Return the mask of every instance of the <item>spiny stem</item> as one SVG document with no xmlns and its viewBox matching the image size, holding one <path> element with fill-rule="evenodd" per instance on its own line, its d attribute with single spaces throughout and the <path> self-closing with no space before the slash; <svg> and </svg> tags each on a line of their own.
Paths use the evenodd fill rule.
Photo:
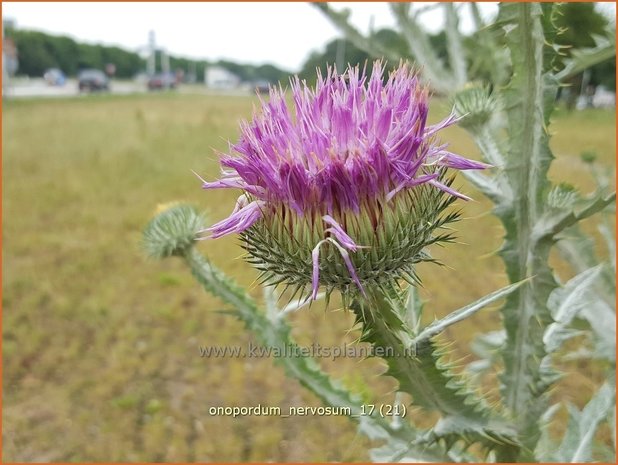
<svg viewBox="0 0 618 465">
<path fill-rule="evenodd" d="M 444 352 L 430 340 L 425 340 L 417 345 L 413 344 L 413 334 L 403 321 L 398 310 L 403 304 L 399 291 L 392 289 L 368 287 L 366 299 L 358 298 L 350 305 L 362 330 L 361 340 L 373 344 L 375 355 L 380 355 L 387 363 L 389 368 L 386 374 L 399 380 L 399 390 L 413 395 L 413 404 L 432 410 L 436 410 L 444 416 L 432 431 L 436 439 L 443 439 L 447 442 L 464 437 L 470 442 L 481 442 L 485 447 L 492 448 L 505 446 L 518 447 L 512 427 L 488 407 L 484 399 L 471 390 L 462 380 L 449 371 L 449 366 L 441 361 Z"/>
</svg>

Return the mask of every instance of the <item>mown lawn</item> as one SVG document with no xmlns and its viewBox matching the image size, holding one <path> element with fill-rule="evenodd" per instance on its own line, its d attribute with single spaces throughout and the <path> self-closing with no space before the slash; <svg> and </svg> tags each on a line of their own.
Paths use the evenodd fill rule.
<svg viewBox="0 0 618 465">
<path fill-rule="evenodd" d="M 353 461 L 366 459 L 367 440 L 357 434 L 353 423 L 342 417 L 216 417 L 207 413 L 211 406 L 316 406 L 321 404 L 268 359 L 200 358 L 199 345 L 246 345 L 252 338 L 237 321 L 217 312 L 225 307 L 200 289 L 179 260 L 155 262 L 145 259 L 140 248 L 141 230 L 161 203 L 184 200 L 208 211 L 212 221 L 225 217 L 233 207 L 236 193 L 223 191 L 203 192 L 191 169 L 211 179 L 219 173 L 214 149 L 223 150 L 237 137 L 237 120 L 250 117 L 254 98 L 187 95 L 129 96 L 125 97 L 93 97 L 63 100 L 8 101 L 3 103 L 3 444 L 5 461 Z M 464 220 L 458 225 L 461 244 L 434 251 L 450 267 L 420 266 L 429 320 L 507 283 L 500 260 L 491 254 L 500 246 L 502 232 L 498 221 L 488 214 L 490 204 L 460 178 L 464 190 L 478 200 L 464 204 Z M 564 179 L 587 191 L 594 185 L 578 155 L 585 150 L 596 150 L 602 165 L 613 174 L 615 165 L 615 112 L 593 110 L 569 114 L 560 111 L 552 128 L 556 161 L 551 172 L 553 179 Z M 350 314 L 318 305 L 290 316 L 296 339 L 305 344 L 337 345 L 355 340 Z M 322 361 L 325 368 L 372 401 L 391 402 L 394 382 L 377 377 L 384 368 L 375 360 L 342 359 Z M 251 287 L 256 274 L 241 259 L 236 237 L 201 243 L 200 249 L 243 285 Z M 487 311 L 449 331 L 445 338 L 454 342 L 455 358 L 468 355 L 467 344 L 476 332 L 499 327 L 499 312 Z M 580 404 L 590 395 L 597 372 L 588 366 L 577 366 L 553 394 Z M 442 134 L 456 152 L 477 156 L 473 145 L 461 129 L 452 128 Z M 444 102 L 437 102 L 431 116 L 434 121 L 449 111 Z M 569 271 L 556 261 L 565 277 Z M 253 286 L 252 293 L 258 298 L 261 291 Z"/>
</svg>

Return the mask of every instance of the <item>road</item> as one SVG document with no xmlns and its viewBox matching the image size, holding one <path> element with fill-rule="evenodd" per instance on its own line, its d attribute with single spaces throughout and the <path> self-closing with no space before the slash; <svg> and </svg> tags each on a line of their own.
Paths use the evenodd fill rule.
<svg viewBox="0 0 618 465">
<path fill-rule="evenodd" d="M 5 89 L 4 95 L 10 97 L 18 98 L 37 97 L 67 97 L 80 95 L 77 81 L 73 79 L 68 79 L 63 86 L 50 86 L 42 79 L 15 79 L 9 82 L 8 89 Z M 112 81 L 110 88 L 111 93 L 116 94 L 126 94 L 144 92 L 147 90 L 146 85 L 138 82 L 128 81 Z"/>
<path fill-rule="evenodd" d="M 80 92 L 78 88 L 78 82 L 74 79 L 68 79 L 63 86 L 50 86 L 42 79 L 28 79 L 18 78 L 10 81 L 8 88 L 4 89 L 3 96 L 10 98 L 36 98 L 41 97 L 45 98 L 64 97 L 77 97 L 85 94 Z M 181 93 L 220 94 L 240 96 L 252 95 L 250 89 L 243 88 L 224 90 L 219 90 L 209 89 L 200 84 L 182 84 L 177 91 Z M 110 84 L 110 93 L 118 95 L 124 95 L 148 92 L 146 82 L 121 80 L 113 80 Z"/>
</svg>

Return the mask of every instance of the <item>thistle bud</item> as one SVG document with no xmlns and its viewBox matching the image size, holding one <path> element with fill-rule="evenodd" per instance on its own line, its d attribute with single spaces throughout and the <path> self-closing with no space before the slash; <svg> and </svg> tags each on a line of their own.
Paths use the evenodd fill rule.
<svg viewBox="0 0 618 465">
<path fill-rule="evenodd" d="M 499 110 L 499 105 L 495 95 L 491 93 L 489 88 L 485 86 L 481 86 L 473 84 L 457 93 L 453 99 L 453 110 L 460 119 L 460 125 L 465 128 L 470 129 L 478 128 L 488 123 L 492 117 Z"/>
<path fill-rule="evenodd" d="M 205 189 L 220 188 L 240 189 L 242 193 L 231 216 L 204 230 L 211 239 L 239 232 L 249 262 L 261 271 L 264 283 L 288 285 L 316 296 L 320 284 L 329 293 L 337 289 L 345 296 L 364 293 L 366 287 L 380 286 L 401 278 L 415 280 L 414 264 L 429 257 L 424 252 L 425 246 L 450 237 L 435 232 L 457 216 L 445 211 L 455 198 L 468 198 L 452 188 L 448 170 L 482 169 L 488 166 L 452 153 L 435 138 L 438 131 L 457 122 L 453 115 L 433 126 L 427 126 L 428 90 L 420 84 L 416 74 L 404 63 L 384 80 L 383 64 L 375 62 L 370 78 L 356 66 L 339 75 L 330 68 L 325 76 L 319 75 L 314 89 L 297 79 L 292 79 L 293 116 L 282 89 L 271 89 L 269 102 L 262 102 L 262 112 L 254 115 L 252 123 L 242 123 L 240 141 L 230 147 L 232 154 L 222 156 L 223 175 L 218 181 L 202 183 Z"/>
<path fill-rule="evenodd" d="M 192 247 L 197 236 L 204 229 L 205 218 L 189 205 L 174 202 L 157 207 L 156 215 L 145 228 L 143 240 L 143 246 L 148 256 L 159 259 L 174 256 L 181 256 L 187 253 Z"/>
</svg>

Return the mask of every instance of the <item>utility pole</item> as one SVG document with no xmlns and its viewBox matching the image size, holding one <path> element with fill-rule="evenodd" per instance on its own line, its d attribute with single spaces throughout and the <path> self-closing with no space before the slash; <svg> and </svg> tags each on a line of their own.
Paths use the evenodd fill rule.
<svg viewBox="0 0 618 465">
<path fill-rule="evenodd" d="M 149 78 L 153 76 L 156 72 L 156 49 L 155 32 L 152 30 L 149 31 L 148 48 L 147 73 Z"/>
<path fill-rule="evenodd" d="M 188 68 L 189 78 L 189 82 L 194 83 L 197 81 L 196 62 L 192 60 L 189 64 L 189 70 Z"/>
<path fill-rule="evenodd" d="M 170 67 L 169 56 L 164 48 L 160 48 L 161 60 L 161 64 L 163 76 L 163 85 L 166 90 L 171 86 L 170 79 Z"/>
<path fill-rule="evenodd" d="M 346 39 L 340 37 L 337 41 L 336 56 L 335 63 L 337 72 L 342 73 L 345 68 L 345 57 Z"/>
</svg>

